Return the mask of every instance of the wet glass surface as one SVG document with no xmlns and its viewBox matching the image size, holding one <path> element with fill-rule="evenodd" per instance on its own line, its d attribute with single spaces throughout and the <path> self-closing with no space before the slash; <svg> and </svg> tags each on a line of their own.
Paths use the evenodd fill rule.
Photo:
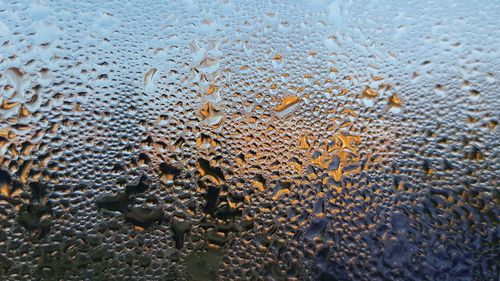
<svg viewBox="0 0 500 281">
<path fill-rule="evenodd" d="M 499 134 L 497 126 L 500 115 L 500 1 L 384 1 L 380 0 L 244 1 L 100 1 L 0 0 L 0 280 L 499 280 Z"/>
</svg>

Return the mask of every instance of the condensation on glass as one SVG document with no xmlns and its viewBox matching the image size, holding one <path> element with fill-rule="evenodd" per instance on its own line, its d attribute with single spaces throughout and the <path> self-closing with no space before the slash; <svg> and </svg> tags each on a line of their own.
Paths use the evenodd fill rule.
<svg viewBox="0 0 500 281">
<path fill-rule="evenodd" d="M 1 0 L 0 13 L 0 280 L 498 280 L 500 137 L 497 126 L 500 115 L 500 1 L 384 1 L 380 0 L 237 1 L 227 0 L 123 1 Z"/>
</svg>

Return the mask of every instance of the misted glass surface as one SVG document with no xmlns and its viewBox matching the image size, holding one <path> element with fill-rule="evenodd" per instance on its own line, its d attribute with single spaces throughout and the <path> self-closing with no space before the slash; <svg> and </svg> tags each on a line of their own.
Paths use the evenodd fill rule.
<svg viewBox="0 0 500 281">
<path fill-rule="evenodd" d="M 374 0 L 244 1 L 222 0 L 130 1 L 0 0 L 0 280 L 487 280 L 499 280 L 499 194 L 500 42 L 500 1 L 392 1 Z"/>
</svg>

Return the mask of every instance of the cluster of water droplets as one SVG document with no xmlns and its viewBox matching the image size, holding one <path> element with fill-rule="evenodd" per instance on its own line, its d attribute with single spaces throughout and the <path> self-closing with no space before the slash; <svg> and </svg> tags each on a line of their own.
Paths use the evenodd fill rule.
<svg viewBox="0 0 500 281">
<path fill-rule="evenodd" d="M 0 8 L 0 280 L 386 280 L 494 280 L 498 275 L 498 200 L 499 150 L 498 49 L 500 5 L 494 1 L 358 1 L 195 1 L 36 1 L 3 1 Z"/>
</svg>

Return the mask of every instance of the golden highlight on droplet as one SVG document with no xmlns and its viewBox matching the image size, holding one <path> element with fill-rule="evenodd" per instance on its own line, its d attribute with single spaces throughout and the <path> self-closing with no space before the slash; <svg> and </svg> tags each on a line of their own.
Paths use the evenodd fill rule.
<svg viewBox="0 0 500 281">
<path fill-rule="evenodd" d="M 29 110 L 24 106 L 21 106 L 20 110 L 19 111 L 19 115 L 21 118 L 28 117 L 30 114 Z"/>
<path fill-rule="evenodd" d="M 211 95 L 217 91 L 220 88 L 214 85 L 210 85 L 205 94 L 207 95 Z"/>
<path fill-rule="evenodd" d="M 206 102 L 204 106 L 200 111 L 200 113 L 204 122 L 209 125 L 218 125 L 222 122 L 223 115 L 220 111 L 215 109 L 210 102 Z"/>
<path fill-rule="evenodd" d="M 5 110 L 9 110 L 13 108 L 14 108 L 20 104 L 17 102 L 10 102 L 6 100 L 3 100 L 2 102 L 1 109 Z"/>
<path fill-rule="evenodd" d="M 309 141 L 307 137 L 308 136 L 303 136 L 300 138 L 299 147 L 301 149 L 309 149 L 310 147 Z"/>
<path fill-rule="evenodd" d="M 278 191 L 277 191 L 275 195 L 274 195 L 272 199 L 274 200 L 278 200 L 281 196 L 285 194 L 289 194 L 291 193 L 289 189 L 282 189 Z"/>
<path fill-rule="evenodd" d="M 261 191 L 265 191 L 266 187 L 265 189 L 265 184 L 257 180 L 252 180 L 252 182 L 257 188 L 258 189 Z"/>
<path fill-rule="evenodd" d="M 394 93 L 388 98 L 389 106 L 400 107 L 403 105 L 403 102 L 401 98 L 395 93 Z"/>
<path fill-rule="evenodd" d="M 368 85 L 362 93 L 364 97 L 369 98 L 374 98 L 378 97 L 379 93 L 375 90 L 371 88 Z"/>
<path fill-rule="evenodd" d="M 281 112 L 296 104 L 300 102 L 300 98 L 296 96 L 290 96 L 283 98 L 283 99 L 280 104 L 276 107 L 273 109 L 277 112 Z"/>
</svg>

